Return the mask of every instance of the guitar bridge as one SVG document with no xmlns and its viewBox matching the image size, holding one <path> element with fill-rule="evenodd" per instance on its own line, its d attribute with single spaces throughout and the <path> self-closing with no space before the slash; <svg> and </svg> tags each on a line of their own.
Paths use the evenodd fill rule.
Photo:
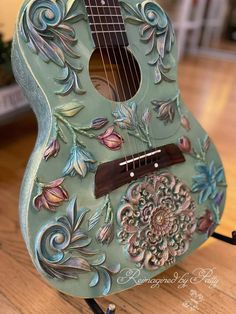
<svg viewBox="0 0 236 314">
<path fill-rule="evenodd" d="M 137 154 L 123 158 L 108 162 L 99 165 L 95 177 L 95 197 L 98 198 L 108 194 L 118 188 L 139 178 L 164 168 L 177 164 L 185 162 L 185 158 L 179 148 L 176 144 L 169 144 L 164 146 L 153 149 Z"/>
</svg>

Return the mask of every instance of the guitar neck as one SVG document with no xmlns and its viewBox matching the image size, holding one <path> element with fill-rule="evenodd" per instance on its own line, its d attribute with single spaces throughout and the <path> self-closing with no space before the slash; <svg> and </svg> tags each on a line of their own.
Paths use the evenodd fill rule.
<svg viewBox="0 0 236 314">
<path fill-rule="evenodd" d="M 84 0 L 86 9 L 87 11 L 88 19 L 94 43 L 96 47 L 128 46 L 128 40 L 125 27 L 123 18 L 121 12 L 120 6 L 118 0 Z"/>
</svg>

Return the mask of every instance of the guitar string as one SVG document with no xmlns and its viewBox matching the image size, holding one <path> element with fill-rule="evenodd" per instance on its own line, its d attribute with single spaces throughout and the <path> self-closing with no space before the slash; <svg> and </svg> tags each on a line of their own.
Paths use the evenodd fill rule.
<svg viewBox="0 0 236 314">
<path fill-rule="evenodd" d="M 124 100 L 126 98 L 125 87 L 124 89 L 123 81 L 121 77 L 120 69 L 118 64 L 115 50 L 113 44 L 111 34 L 109 31 L 108 33 L 111 44 L 111 47 L 114 57 L 118 75 L 123 96 L 124 96 Z M 118 95 L 119 101 L 121 104 L 121 98 L 119 93 L 119 89 L 117 85 L 117 82 L 113 74 L 114 83 L 115 81 L 116 88 Z M 111 60 L 108 48 L 106 44 L 106 40 L 105 38 L 103 25 L 102 28 L 104 38 L 104 42 L 107 49 L 107 52 L 109 56 L 109 60 Z M 126 128 L 126 133 L 129 147 L 133 147 L 132 146 L 129 136 L 128 131 Z M 104 16 L 107 26 L 108 24 L 108 22 L 106 12 L 105 13 L 104 8 L 102 5 L 103 15 Z M 131 154 L 133 161 L 133 167 L 135 170 L 136 165 L 135 164 L 134 157 L 133 153 Z M 122 59 L 123 68 L 125 74 L 128 82 L 127 75 L 124 66 L 124 61 Z M 126 171 L 129 171 L 129 165 L 126 159 Z M 111 12 L 110 7 L 111 6 L 108 6 L 110 14 L 111 20 L 113 21 Z M 117 36 L 116 33 L 115 33 L 119 51 L 120 49 Z M 99 14 L 100 24 L 102 25 L 101 20 L 100 16 Z M 97 13 L 99 13 L 98 8 L 98 6 L 96 6 L 97 8 Z M 128 87 L 131 93 L 130 87 L 128 83 Z M 122 58 L 122 56 L 120 54 L 121 60 Z M 111 63 L 110 61 L 110 66 L 112 67 Z"/>
<path fill-rule="evenodd" d="M 133 87 L 136 88 L 135 80 L 133 74 L 131 73 L 133 73 L 127 50 L 125 46 L 125 41 L 122 28 L 120 23 L 118 23 L 118 25 L 121 36 L 123 43 L 123 50 L 125 51 L 126 57 L 126 61 L 127 59 L 129 69 L 133 83 Z M 133 95 L 132 94 L 132 93 L 129 81 L 126 71 L 126 67 L 123 59 L 123 55 L 119 44 L 118 46 L 119 53 L 121 60 L 122 64 L 128 86 L 129 92 L 129 98 L 131 99 Z M 141 167 L 140 155 L 137 143 L 137 139 L 135 138 L 134 137 L 133 141 L 135 145 L 136 150 L 138 155 L 138 159 L 139 167 Z M 114 0 L 113 1 L 113 7 L 115 11 L 116 15 L 116 16 L 120 15 L 118 11 L 115 3 Z M 116 37 L 117 43 L 118 41 L 117 31 L 115 29 L 115 24 L 113 24 L 113 29 Z M 133 165 L 134 170 L 136 168 L 136 164 L 134 160 Z M 109 11 L 112 16 L 112 13 L 109 5 Z M 136 66 L 134 61 L 133 67 L 134 65 L 134 67 L 136 71 Z M 130 138 L 128 131 L 127 133 L 128 139 Z M 136 82 L 140 81 L 139 80 L 137 77 Z M 123 18 L 122 16 L 123 26 L 124 24 Z M 129 142 L 130 144 L 130 139 Z M 106 0 L 108 1 L 110 0 Z"/>
<path fill-rule="evenodd" d="M 112 91 L 111 84 L 108 78 L 108 74 L 107 74 L 105 62 L 102 52 L 102 48 L 101 48 L 99 40 L 98 41 L 98 46 L 102 61 L 102 63 L 106 79 L 107 83 L 110 88 L 109 89 L 110 96 L 112 99 Z M 92 11 L 91 10 L 91 15 L 94 27 L 95 27 L 95 31 L 96 29 L 96 25 Z M 91 5 L 90 0 L 88 0 L 90 7 Z"/>
<path fill-rule="evenodd" d="M 103 65 L 104 70 L 108 86 L 110 86 L 108 75 L 106 70 L 106 66 L 104 58 L 101 44 L 98 33 L 95 20 L 94 17 L 93 9 L 92 8 L 91 2 L 92 1 L 88 0 L 91 12 L 92 20 L 94 25 L 95 31 L 96 36 L 100 53 L 102 59 Z M 117 83 L 116 82 L 112 65 L 107 45 L 106 44 L 106 39 L 103 31 L 102 33 L 104 42 L 107 55 L 109 62 L 110 67 L 114 83 L 115 84 Z M 121 145 L 121 148 L 123 152 L 126 163 L 126 171 L 128 171 L 128 162 L 127 157 L 125 151 L 124 145 Z M 115 109 L 114 103 L 113 99 L 112 94 L 110 94 L 110 99 L 112 103 L 113 108 Z M 100 25 L 102 25 L 100 15 L 101 14 L 98 14 L 99 18 Z M 98 8 L 96 4 L 97 14 L 98 12 Z M 120 98 L 119 94 L 118 93 L 118 98 Z M 117 90 L 116 84 L 115 89 Z M 96 0 L 94 2 L 96 3 Z M 111 92 L 111 88 L 110 91 Z"/>
<path fill-rule="evenodd" d="M 132 63 L 133 61 L 133 67 L 135 71 L 136 76 L 136 80 L 135 80 L 133 75 L 130 77 L 132 77 L 133 85 L 136 89 L 138 86 L 139 76 L 138 74 L 136 65 L 133 54 L 131 52 Z M 124 48 L 125 46 L 125 40 L 123 35 L 123 31 L 126 32 L 126 28 L 125 30 L 122 30 L 121 25 L 122 24 L 118 23 L 119 30 L 121 31 L 121 37 L 123 42 Z M 132 68 L 130 62 L 130 57 L 129 59 L 127 49 L 124 49 L 125 51 L 128 62 L 129 68 L 131 73 Z M 115 1 L 116 0 L 112 0 L 113 5 L 116 13 L 118 15 L 117 7 Z M 125 25 L 124 22 L 123 17 L 122 15 L 123 25 Z M 108 1 L 110 0 L 106 0 Z M 119 5 L 119 2 L 118 3 Z"/>
<path fill-rule="evenodd" d="M 114 71 L 112 65 L 111 57 L 109 53 L 109 47 L 108 47 L 105 35 L 105 33 L 104 29 L 102 25 L 103 25 L 101 18 L 101 16 L 98 8 L 100 7 L 97 5 L 97 1 L 95 0 L 96 5 L 95 5 L 97 12 L 98 16 L 102 31 L 100 32 L 99 30 L 97 33 L 97 37 L 99 38 L 98 32 L 102 33 L 104 41 L 104 45 L 108 56 L 109 62 L 109 63 L 111 70 L 114 82 L 116 85 L 117 86 L 116 80 L 115 78 Z M 122 84 L 122 80 L 119 72 L 118 71 L 118 75 L 120 83 L 120 84 L 122 87 L 122 92 L 124 99 L 125 97 L 125 92 Z M 112 40 L 111 37 L 110 32 L 108 32 L 109 38 L 110 36 L 111 46 L 113 50 Z M 117 66 L 118 69 L 118 65 L 117 60 L 115 55 L 114 53 L 115 59 L 115 63 Z M 106 15 L 104 15 L 106 22 L 107 23 Z M 120 102 L 120 95 L 118 95 L 119 99 Z M 92 7 L 91 10 L 92 12 Z M 117 87 L 116 89 L 118 90 Z"/>
<path fill-rule="evenodd" d="M 135 59 L 133 54 L 131 51 L 131 56 L 133 67 L 135 71 L 136 78 L 136 82 L 140 82 L 140 77 L 137 71 L 137 68 Z M 134 76 L 131 74 L 133 73 L 130 61 L 127 50 L 128 49 L 124 48 L 126 55 L 127 61 L 128 59 L 128 64 L 132 79 L 133 79 L 134 88 L 136 87 L 134 82 L 135 82 Z M 144 151 L 145 159 L 145 165 L 147 165 L 147 152 L 145 144 L 144 144 L 142 140 L 142 145 L 144 148 L 143 153 Z M 121 37 L 125 48 L 125 39 L 123 35 L 123 34 L 120 23 L 119 25 L 119 29 L 121 32 Z M 112 2 L 114 6 L 116 14 L 118 14 L 117 9 L 117 8 L 115 5 L 115 0 L 112 0 Z M 139 156 L 139 166 L 141 166 L 140 158 L 140 154 L 138 152 Z M 130 96 L 132 96 L 131 93 Z M 135 141 L 136 143 L 136 138 Z M 141 76 L 141 73 L 140 74 Z"/>
<path fill-rule="evenodd" d="M 125 46 L 125 41 L 122 30 L 120 22 L 118 25 L 121 35 L 122 40 L 123 42 L 124 50 L 126 54 L 126 60 L 128 61 L 128 65 L 129 69 L 132 79 L 133 83 L 133 87 L 136 88 L 136 86 L 134 78 L 135 77 L 131 74 L 133 73 L 129 58 L 128 54 L 127 49 Z M 140 155 L 138 148 L 138 146 L 136 142 L 137 140 L 136 138 L 132 139 L 134 140 L 136 148 L 138 155 L 139 168 L 141 166 Z M 116 5 L 114 1 L 115 0 L 112 0 L 116 15 L 118 15 L 119 12 L 117 10 Z M 134 60 L 133 61 L 133 67 L 135 70 L 136 72 L 136 66 Z M 139 80 L 138 75 L 136 75 L 136 82 L 140 81 Z M 131 90 L 129 90 L 130 94 L 130 98 L 132 98 L 132 94 Z M 119 51 L 121 57 L 121 52 L 119 49 Z M 123 68 L 125 68 L 124 65 Z M 123 16 L 122 19 L 123 21 Z M 124 21 L 123 24 L 124 26 Z M 114 29 L 115 31 L 115 26 Z M 132 53 L 131 55 L 133 56 Z M 125 69 L 124 70 L 126 73 Z M 106 0 L 108 1 L 110 0 Z M 115 33 L 116 35 L 116 32 Z M 127 80 L 128 82 L 128 79 Z"/>
</svg>

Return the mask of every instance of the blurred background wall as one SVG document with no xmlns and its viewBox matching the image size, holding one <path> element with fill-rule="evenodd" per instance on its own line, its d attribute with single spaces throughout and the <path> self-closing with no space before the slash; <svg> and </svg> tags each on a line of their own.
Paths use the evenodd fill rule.
<svg viewBox="0 0 236 314">
<path fill-rule="evenodd" d="M 17 14 L 21 4 L 23 3 L 23 0 L 0 0 L 0 32 L 4 34 L 4 39 L 9 41 L 12 37 L 13 32 Z"/>
</svg>

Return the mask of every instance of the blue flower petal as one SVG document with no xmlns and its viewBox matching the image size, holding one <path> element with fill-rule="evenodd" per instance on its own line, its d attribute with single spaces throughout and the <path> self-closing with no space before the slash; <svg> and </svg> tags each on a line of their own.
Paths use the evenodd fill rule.
<svg viewBox="0 0 236 314">
<path fill-rule="evenodd" d="M 210 177 L 214 176 L 215 172 L 215 165 L 214 161 L 212 161 L 209 168 L 209 175 Z"/>
<path fill-rule="evenodd" d="M 217 183 L 222 182 L 224 178 L 224 171 L 222 167 L 218 169 L 215 174 L 215 178 Z"/>
<path fill-rule="evenodd" d="M 195 177 L 194 175 L 193 180 L 199 183 L 203 183 L 206 182 L 206 178 L 205 174 L 201 174 L 196 176 Z"/>
<path fill-rule="evenodd" d="M 209 171 L 207 165 L 202 163 L 197 163 L 199 164 L 196 164 L 195 168 L 197 171 L 197 172 L 201 173 L 205 173 L 207 176 L 209 173 Z"/>
<path fill-rule="evenodd" d="M 224 178 L 224 171 L 222 167 L 216 169 L 214 160 L 212 161 L 209 166 L 206 164 L 202 163 L 198 163 L 195 167 L 198 174 L 191 179 L 193 179 L 192 192 L 194 193 L 199 192 L 199 202 L 200 204 L 204 203 L 208 199 L 215 199 L 217 195 L 218 190 L 217 189 L 217 183 L 222 182 Z"/>
<path fill-rule="evenodd" d="M 80 147 L 73 147 L 71 150 L 67 163 L 63 171 L 63 175 L 69 175 L 73 176 L 78 175 L 84 178 L 87 174 L 90 171 L 95 168 L 94 167 L 96 162 L 91 153 L 85 150 L 84 148 Z"/>
<path fill-rule="evenodd" d="M 198 184 L 200 183 L 196 183 L 192 185 L 192 192 L 197 192 L 203 190 L 205 190 L 208 186 L 208 184 L 206 183 Z"/>
<path fill-rule="evenodd" d="M 207 202 L 207 199 L 211 196 L 212 192 L 212 189 L 210 185 L 208 188 L 202 191 L 201 202 L 202 200 L 201 204 L 205 202 L 206 200 Z"/>
</svg>

